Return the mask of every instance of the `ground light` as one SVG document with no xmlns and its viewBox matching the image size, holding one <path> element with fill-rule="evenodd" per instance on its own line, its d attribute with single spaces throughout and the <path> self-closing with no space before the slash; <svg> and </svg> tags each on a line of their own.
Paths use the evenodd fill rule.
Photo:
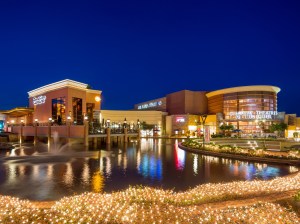
<svg viewBox="0 0 300 224">
<path fill-rule="evenodd" d="M 296 213 L 277 204 L 265 202 L 253 202 L 246 204 L 242 200 L 238 201 L 237 199 L 245 199 L 268 195 L 273 196 L 271 195 L 298 190 L 300 189 L 300 173 L 286 177 L 282 177 L 267 181 L 239 181 L 227 183 L 209 184 L 204 184 L 184 192 L 176 193 L 171 190 L 164 190 L 147 187 L 131 187 L 126 190 L 115 192 L 110 194 L 88 193 L 70 197 L 66 197 L 58 201 L 51 207 L 47 209 L 37 207 L 28 201 L 6 196 L 0 196 L 0 222 L 3 223 L 223 223 L 260 223 L 264 224 L 275 223 L 300 223 L 299 218 Z M 227 200 L 234 200 L 234 206 L 219 205 L 219 207 L 209 206 Z"/>
</svg>

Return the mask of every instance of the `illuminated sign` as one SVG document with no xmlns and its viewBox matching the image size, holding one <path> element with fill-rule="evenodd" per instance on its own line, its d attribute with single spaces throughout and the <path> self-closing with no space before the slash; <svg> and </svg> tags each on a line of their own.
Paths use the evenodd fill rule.
<svg viewBox="0 0 300 224">
<path fill-rule="evenodd" d="M 278 112 L 276 111 L 240 111 L 238 112 L 230 112 L 229 115 L 231 119 L 273 119 L 274 116 L 278 115 Z"/>
<path fill-rule="evenodd" d="M 146 103 L 138 106 L 139 111 L 141 109 L 145 109 L 154 107 L 161 106 L 162 105 L 162 101 L 155 101 L 147 103 Z"/>
<path fill-rule="evenodd" d="M 35 105 L 44 104 L 46 100 L 46 96 L 39 96 L 37 97 L 33 97 L 33 105 Z"/>
<path fill-rule="evenodd" d="M 176 117 L 176 122 L 182 123 L 185 122 L 185 118 L 183 117 Z"/>
</svg>

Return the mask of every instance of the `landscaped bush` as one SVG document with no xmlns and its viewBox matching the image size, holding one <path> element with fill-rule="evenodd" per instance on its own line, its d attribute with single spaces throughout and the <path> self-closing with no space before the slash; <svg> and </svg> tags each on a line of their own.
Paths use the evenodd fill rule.
<svg viewBox="0 0 300 224">
<path fill-rule="evenodd" d="M 183 146 L 199 150 L 211 151 L 215 152 L 231 154 L 254 157 L 268 158 L 281 159 L 281 158 L 288 159 L 300 159 L 299 156 L 300 155 L 299 150 L 291 150 L 288 154 L 287 156 L 278 155 L 270 154 L 267 153 L 265 148 L 253 149 L 252 148 L 246 149 L 242 149 L 242 148 L 231 145 L 217 145 L 214 143 L 206 144 L 204 149 L 202 145 L 202 144 L 203 143 L 198 140 L 190 140 L 182 143 Z"/>
<path fill-rule="evenodd" d="M 300 202 L 300 191 L 298 191 L 298 192 L 294 197 L 295 201 Z"/>
<path fill-rule="evenodd" d="M 211 137 L 214 138 L 219 138 L 226 137 L 222 134 L 212 134 Z"/>
</svg>

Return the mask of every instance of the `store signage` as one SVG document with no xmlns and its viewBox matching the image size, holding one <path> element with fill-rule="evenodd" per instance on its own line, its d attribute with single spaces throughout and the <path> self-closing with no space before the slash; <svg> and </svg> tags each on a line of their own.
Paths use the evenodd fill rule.
<svg viewBox="0 0 300 224">
<path fill-rule="evenodd" d="M 176 122 L 179 123 L 184 123 L 185 122 L 185 118 L 183 117 L 176 117 Z"/>
<path fill-rule="evenodd" d="M 162 105 L 162 101 L 155 101 L 147 103 L 146 103 L 138 106 L 139 111 L 141 109 L 145 109 L 154 107 L 161 106 Z"/>
<path fill-rule="evenodd" d="M 210 127 L 209 126 L 205 126 L 204 129 L 204 134 L 205 142 L 208 143 L 210 142 Z"/>
<path fill-rule="evenodd" d="M 44 104 L 46 100 L 46 96 L 39 96 L 37 97 L 33 97 L 33 105 L 35 105 Z"/>
<path fill-rule="evenodd" d="M 274 117 L 274 116 L 278 115 L 278 112 L 276 111 L 240 111 L 238 112 L 230 112 L 229 115 L 231 119 L 255 119 L 253 120 L 260 119 L 273 119 Z"/>
</svg>

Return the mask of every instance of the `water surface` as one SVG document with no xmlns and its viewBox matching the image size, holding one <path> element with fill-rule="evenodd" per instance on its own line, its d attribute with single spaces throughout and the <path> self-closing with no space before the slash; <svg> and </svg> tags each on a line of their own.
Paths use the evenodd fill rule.
<svg viewBox="0 0 300 224">
<path fill-rule="evenodd" d="M 56 200 L 66 196 L 76 195 L 85 192 L 109 192 L 126 189 L 130 186 L 140 185 L 156 187 L 178 191 L 186 190 L 200 184 L 209 183 L 227 182 L 239 180 L 247 180 L 260 179 L 267 180 L 275 177 L 282 176 L 298 171 L 297 167 L 273 164 L 255 163 L 201 155 L 187 152 L 178 148 L 176 140 L 164 139 L 142 139 L 140 143 L 129 143 L 125 145 L 115 144 L 110 147 L 101 147 L 86 149 L 81 144 L 75 144 L 71 147 L 64 145 L 55 145 L 48 151 L 46 145 L 36 147 L 26 144 L 9 151 L 2 150 L 0 156 L 0 194 L 9 195 L 32 200 Z"/>
</svg>

